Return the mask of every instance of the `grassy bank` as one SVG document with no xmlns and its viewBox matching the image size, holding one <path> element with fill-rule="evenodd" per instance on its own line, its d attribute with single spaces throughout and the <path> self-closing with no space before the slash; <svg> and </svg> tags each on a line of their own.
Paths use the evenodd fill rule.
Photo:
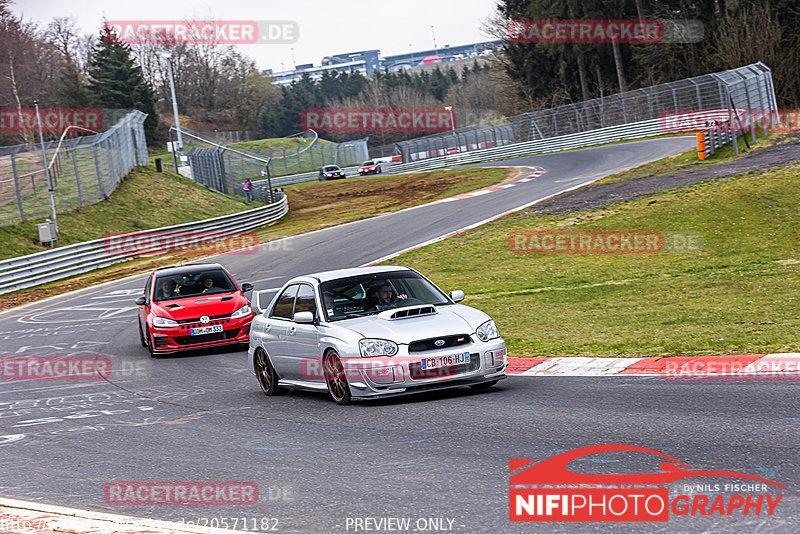
<svg viewBox="0 0 800 534">
<path fill-rule="evenodd" d="M 152 165 L 131 172 L 110 196 L 109 200 L 58 214 L 59 234 L 59 246 L 101 238 L 108 234 L 141 230 L 173 225 L 242 211 L 261 204 L 246 205 L 209 191 L 190 180 L 169 172 L 157 173 Z M 0 259 L 8 258 L 46 250 L 38 244 L 37 220 L 0 228 Z"/>
<path fill-rule="evenodd" d="M 617 203 L 598 211 L 555 216 L 535 216 L 525 211 L 389 261 L 420 269 L 446 290 L 463 289 L 468 295 L 466 303 L 493 315 L 514 356 L 640 356 L 800 352 L 800 308 L 798 304 L 800 285 L 800 165 L 796 164 L 764 173 L 752 173 L 676 189 L 633 201 Z M 646 230 L 700 232 L 703 237 L 702 251 L 689 254 L 515 254 L 510 251 L 509 234 L 519 230 Z"/>
</svg>

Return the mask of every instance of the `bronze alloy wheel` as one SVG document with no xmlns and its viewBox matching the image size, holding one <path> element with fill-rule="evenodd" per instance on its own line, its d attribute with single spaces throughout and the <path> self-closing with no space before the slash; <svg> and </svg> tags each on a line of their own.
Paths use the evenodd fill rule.
<svg viewBox="0 0 800 534">
<path fill-rule="evenodd" d="M 258 347 L 255 353 L 255 369 L 259 384 L 265 395 L 270 396 L 278 395 L 285 392 L 285 388 L 278 386 L 278 377 L 264 349 Z"/>
<path fill-rule="evenodd" d="M 338 356 L 334 352 L 330 352 L 324 357 L 323 368 L 325 377 L 329 393 L 333 401 L 340 405 L 346 405 L 351 403 L 351 394 L 344 367 Z"/>
</svg>

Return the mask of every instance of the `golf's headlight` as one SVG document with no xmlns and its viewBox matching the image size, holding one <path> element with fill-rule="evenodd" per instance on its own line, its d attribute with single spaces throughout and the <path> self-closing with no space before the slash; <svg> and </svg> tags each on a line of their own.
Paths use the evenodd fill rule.
<svg viewBox="0 0 800 534">
<path fill-rule="evenodd" d="M 359 343 L 360 350 L 362 357 L 392 356 L 396 354 L 398 350 L 397 344 L 391 341 L 379 339 L 361 339 Z"/>
<path fill-rule="evenodd" d="M 167 318 L 157 316 L 153 318 L 153 325 L 157 327 L 175 327 L 179 325 L 175 320 Z"/>
<path fill-rule="evenodd" d="M 231 314 L 231 319 L 237 319 L 245 317 L 251 314 L 251 309 L 249 305 L 245 305 L 234 311 L 232 315 Z"/>
<path fill-rule="evenodd" d="M 492 339 L 500 337 L 500 335 L 495 324 L 493 320 L 489 320 L 481 325 L 476 330 L 476 334 L 479 339 L 484 342 Z"/>
</svg>

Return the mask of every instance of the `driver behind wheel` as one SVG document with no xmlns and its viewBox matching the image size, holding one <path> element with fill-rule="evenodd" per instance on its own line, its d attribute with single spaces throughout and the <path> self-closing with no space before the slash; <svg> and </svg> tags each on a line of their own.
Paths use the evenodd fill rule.
<svg viewBox="0 0 800 534">
<path fill-rule="evenodd" d="M 404 300 L 408 298 L 406 294 L 400 294 L 395 296 L 393 289 L 389 283 L 384 283 L 384 284 L 371 288 L 369 295 L 369 302 L 373 304 L 371 306 L 377 309 L 384 309 L 384 308 L 397 305 L 399 301 Z"/>
</svg>

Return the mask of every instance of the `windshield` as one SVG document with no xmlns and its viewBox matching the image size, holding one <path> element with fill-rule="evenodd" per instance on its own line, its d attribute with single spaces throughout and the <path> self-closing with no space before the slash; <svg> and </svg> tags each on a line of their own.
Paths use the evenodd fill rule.
<svg viewBox="0 0 800 534">
<path fill-rule="evenodd" d="M 374 165 L 374 162 L 372 161 L 367 161 L 363 163 L 362 166 L 369 166 Z"/>
<path fill-rule="evenodd" d="M 238 290 L 228 274 L 222 269 L 210 269 L 175 275 L 162 275 L 157 277 L 153 301 L 160 301 L 232 292 Z"/>
<path fill-rule="evenodd" d="M 322 283 L 320 287 L 325 315 L 329 322 L 363 316 L 373 315 L 386 310 L 415 305 L 447 305 L 452 303 L 446 295 L 429 281 L 416 272 L 398 271 L 342 278 Z"/>
<path fill-rule="evenodd" d="M 323 169 L 326 172 L 331 172 L 340 170 L 341 169 L 337 166 L 328 166 Z"/>
</svg>

